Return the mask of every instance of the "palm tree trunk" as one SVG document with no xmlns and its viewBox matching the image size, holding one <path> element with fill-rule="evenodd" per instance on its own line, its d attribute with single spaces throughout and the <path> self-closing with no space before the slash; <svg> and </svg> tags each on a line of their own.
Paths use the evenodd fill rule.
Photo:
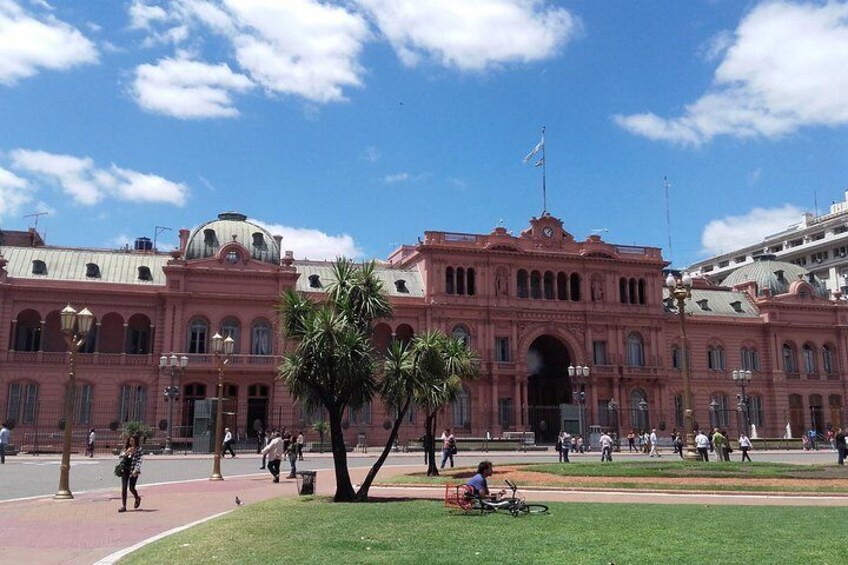
<svg viewBox="0 0 848 565">
<path fill-rule="evenodd" d="M 370 469 L 368 474 L 357 492 L 356 496 L 357 502 L 367 502 L 370 487 L 374 479 L 390 453 L 399 432 L 400 427 L 411 403 L 411 396 L 408 397 L 404 406 L 400 412 L 391 430 L 390 435 L 380 456 Z"/>
<path fill-rule="evenodd" d="M 336 491 L 334 497 L 334 502 L 353 502 L 355 499 L 355 492 L 352 485 L 347 464 L 347 455 L 341 423 L 342 417 L 342 410 L 328 410 L 329 414 L 331 442 L 334 463 L 336 484 Z"/>
<path fill-rule="evenodd" d="M 435 436 L 437 411 L 434 411 L 428 415 L 426 421 L 425 448 L 428 454 L 428 466 L 427 477 L 440 476 L 436 462 L 435 453 Z"/>
</svg>

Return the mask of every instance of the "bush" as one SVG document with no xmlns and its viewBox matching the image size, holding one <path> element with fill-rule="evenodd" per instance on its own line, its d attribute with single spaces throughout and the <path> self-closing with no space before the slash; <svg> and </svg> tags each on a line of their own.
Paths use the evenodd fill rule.
<svg viewBox="0 0 848 565">
<path fill-rule="evenodd" d="M 154 436 L 154 432 L 153 429 L 142 422 L 136 421 L 130 421 L 125 423 L 121 430 L 120 438 L 125 439 L 134 435 L 139 437 L 141 443 Z"/>
</svg>

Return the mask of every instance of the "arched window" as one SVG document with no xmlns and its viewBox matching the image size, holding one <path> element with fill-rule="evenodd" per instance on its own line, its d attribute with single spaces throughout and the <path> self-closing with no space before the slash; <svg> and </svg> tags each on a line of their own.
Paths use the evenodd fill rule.
<svg viewBox="0 0 848 565">
<path fill-rule="evenodd" d="M 619 281 L 620 302 L 624 304 L 628 303 L 628 287 L 627 280 L 622 277 Z"/>
<path fill-rule="evenodd" d="M 370 425 L 372 421 L 372 408 L 370 402 L 366 402 L 360 407 L 355 409 L 350 407 L 349 412 L 349 422 L 351 426 L 356 425 Z"/>
<path fill-rule="evenodd" d="M 140 355 L 145 355 L 150 353 L 150 348 L 151 326 L 150 320 L 145 314 L 135 314 L 128 319 L 127 326 L 127 336 L 126 353 Z"/>
<path fill-rule="evenodd" d="M 452 422 L 454 427 L 467 430 L 471 428 L 471 402 L 469 393 L 463 388 L 458 394 L 456 398 L 451 405 Z"/>
<path fill-rule="evenodd" d="M 467 294 L 470 296 L 474 296 L 476 293 L 476 283 L 475 268 L 468 268 L 466 272 L 467 283 L 466 286 Z"/>
<path fill-rule="evenodd" d="M 254 322 L 251 328 L 251 349 L 250 351 L 252 355 L 270 355 L 272 351 L 271 346 L 271 328 L 270 323 L 265 320 L 260 320 Z"/>
<path fill-rule="evenodd" d="M 644 391 L 640 389 L 636 389 L 631 392 L 630 397 L 631 428 L 639 430 L 648 430 L 650 426 L 647 397 Z"/>
<path fill-rule="evenodd" d="M 14 345 L 15 351 L 23 351 L 30 352 L 39 351 L 41 347 L 42 328 L 41 323 L 40 314 L 34 310 L 26 310 L 19 313 L 17 317 L 15 330 L 16 334 Z"/>
<path fill-rule="evenodd" d="M 759 363 L 759 357 L 757 349 L 753 347 L 743 347 L 741 350 L 741 364 L 743 370 L 749 370 L 753 372 L 759 371 L 760 368 Z"/>
<path fill-rule="evenodd" d="M 730 419 L 730 411 L 728 397 L 723 393 L 715 393 L 711 398 L 709 407 L 711 427 L 715 427 L 724 428 L 728 427 Z"/>
<path fill-rule="evenodd" d="M 226 318 L 221 325 L 220 333 L 223 338 L 231 337 L 234 342 L 233 353 L 237 355 L 240 351 L 240 324 L 238 320 L 234 318 Z"/>
<path fill-rule="evenodd" d="M 822 396 L 818 394 L 809 395 L 809 400 L 810 420 L 811 428 L 820 433 L 824 431 L 824 410 Z"/>
<path fill-rule="evenodd" d="M 517 294 L 518 298 L 526 298 L 529 296 L 528 291 L 528 274 L 526 270 L 520 269 L 517 273 Z"/>
<path fill-rule="evenodd" d="M 37 275 L 47 275 L 48 273 L 47 267 L 46 263 L 42 260 L 32 260 L 32 274 Z"/>
<path fill-rule="evenodd" d="M 531 272 L 530 280 L 531 292 L 531 298 L 536 299 L 542 299 L 541 282 L 541 273 L 535 270 Z"/>
<path fill-rule="evenodd" d="M 645 279 L 641 278 L 638 281 L 638 301 L 640 305 L 646 304 L 646 283 Z"/>
<path fill-rule="evenodd" d="M 630 278 L 628 282 L 628 286 L 629 302 L 631 304 L 636 304 L 638 300 L 637 282 L 635 278 Z"/>
<path fill-rule="evenodd" d="M 826 374 L 830 375 L 835 373 L 834 352 L 832 346 L 825 344 L 822 349 L 822 357 L 823 369 Z"/>
<path fill-rule="evenodd" d="M 725 360 L 724 351 L 721 346 L 710 346 L 707 348 L 708 366 L 708 370 L 721 371 L 725 370 Z"/>
<path fill-rule="evenodd" d="M 200 318 L 196 318 L 191 321 L 189 328 L 188 343 L 187 352 L 193 354 L 204 354 L 207 352 L 208 332 L 208 326 L 205 320 Z"/>
<path fill-rule="evenodd" d="M 568 278 L 566 274 L 560 271 L 557 275 L 557 299 L 561 301 L 568 300 Z"/>
<path fill-rule="evenodd" d="M 677 345 L 672 345 L 671 352 L 672 368 L 679 370 L 683 369 L 682 353 L 682 349 Z"/>
<path fill-rule="evenodd" d="M 580 301 L 581 297 L 581 280 L 579 274 L 573 272 L 570 276 L 570 297 L 572 301 Z"/>
<path fill-rule="evenodd" d="M 546 271 L 544 275 L 543 284 L 544 293 L 544 297 L 546 300 L 550 300 L 554 299 L 554 274 L 550 271 Z"/>
<path fill-rule="evenodd" d="M 76 424 L 91 424 L 91 417 L 93 398 L 93 385 L 86 383 L 76 383 L 74 419 Z"/>
<path fill-rule="evenodd" d="M 445 293 L 451 295 L 455 293 L 455 276 L 453 267 L 447 267 L 445 271 Z"/>
<path fill-rule="evenodd" d="M 100 269 L 98 265 L 94 263 L 87 263 L 86 266 L 86 278 L 100 278 L 101 274 Z"/>
<path fill-rule="evenodd" d="M 797 365 L 794 348 L 788 343 L 784 343 L 782 347 L 783 364 L 784 368 L 784 372 L 788 374 L 792 374 L 797 373 Z"/>
<path fill-rule="evenodd" d="M 817 372 L 815 347 L 811 344 L 808 343 L 803 345 L 802 352 L 803 356 L 804 370 L 805 374 L 816 374 Z"/>
<path fill-rule="evenodd" d="M 465 295 L 465 269 L 459 266 L 456 270 L 456 294 L 461 295 Z"/>
<path fill-rule="evenodd" d="M 467 346 L 470 346 L 471 340 L 471 335 L 467 327 L 461 324 L 454 327 L 451 333 L 452 337 L 461 341 Z"/>
<path fill-rule="evenodd" d="M 204 399 L 206 395 L 206 385 L 202 383 L 191 383 L 183 386 L 183 397 L 182 422 L 180 432 L 180 437 L 191 437 L 194 424 L 194 410 L 196 401 Z"/>
<path fill-rule="evenodd" d="M 644 349 L 642 339 L 640 335 L 634 332 L 628 335 L 626 343 L 627 363 L 630 366 L 644 366 Z"/>
</svg>

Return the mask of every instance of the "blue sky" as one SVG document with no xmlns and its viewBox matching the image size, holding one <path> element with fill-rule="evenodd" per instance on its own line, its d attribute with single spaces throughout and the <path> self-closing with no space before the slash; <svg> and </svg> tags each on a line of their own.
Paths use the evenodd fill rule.
<svg viewBox="0 0 848 565">
<path fill-rule="evenodd" d="M 842 200 L 848 171 L 848 5 L 843 2 L 744 2 L 717 0 L 626 2 L 511 0 L 353 0 L 342 2 L 303 0 L 0 0 L 0 227 L 25 229 L 24 215 L 49 210 L 38 226 L 55 245 L 110 247 L 153 233 L 155 225 L 174 228 L 160 237 L 160 249 L 175 245 L 177 228 L 193 226 L 231 208 L 269 225 L 299 257 L 331 257 L 338 254 L 383 258 L 399 243 L 412 243 L 426 230 L 487 233 L 501 222 L 516 234 L 542 209 L 540 169 L 521 162 L 546 126 L 548 208 L 578 240 L 599 229 L 610 242 L 668 247 L 663 178 L 669 176 L 673 261 L 680 267 L 708 254 L 751 242 L 798 220 L 802 211 L 826 211 L 832 200 Z"/>
</svg>

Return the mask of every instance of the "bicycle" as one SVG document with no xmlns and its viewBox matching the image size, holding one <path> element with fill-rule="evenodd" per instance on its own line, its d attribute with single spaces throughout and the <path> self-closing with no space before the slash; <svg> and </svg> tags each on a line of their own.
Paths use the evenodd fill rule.
<svg viewBox="0 0 848 565">
<path fill-rule="evenodd" d="M 547 505 L 535 503 L 526 503 L 524 497 L 518 495 L 518 487 L 508 479 L 504 480 L 512 492 L 512 496 L 496 499 L 488 499 L 473 495 L 467 492 L 465 498 L 465 504 L 460 503 L 460 506 L 467 512 L 479 511 L 483 514 L 494 513 L 500 511 L 507 512 L 514 517 L 530 514 L 537 514 L 546 513 L 550 510 Z"/>
</svg>

